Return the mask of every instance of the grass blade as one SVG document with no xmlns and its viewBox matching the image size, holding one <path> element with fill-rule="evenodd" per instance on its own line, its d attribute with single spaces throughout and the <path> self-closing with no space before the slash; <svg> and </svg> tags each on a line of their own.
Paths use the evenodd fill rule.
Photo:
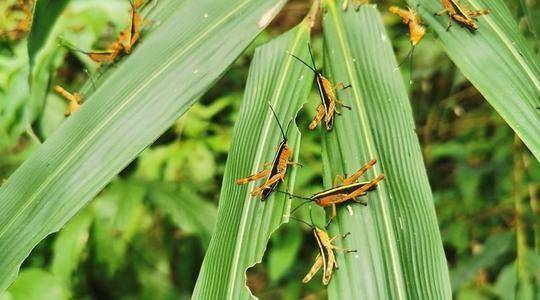
<svg viewBox="0 0 540 300">
<path fill-rule="evenodd" d="M 27 102 L 25 110 L 25 119 L 27 130 L 31 137 L 39 141 L 39 139 L 34 131 L 35 120 L 42 114 L 45 105 L 51 79 L 61 60 L 62 52 L 57 50 L 56 39 L 62 25 L 60 16 L 69 0 L 52 1 L 48 0 L 41 0 L 36 2 L 31 30 L 28 39 L 28 54 L 30 69 L 29 83 L 30 85 L 30 98 Z"/>
<path fill-rule="evenodd" d="M 236 123 L 222 186 L 217 224 L 200 272 L 193 296 L 194 299 L 242 299 L 249 298 L 250 294 L 246 286 L 246 269 L 261 260 L 271 233 L 284 221 L 284 216 L 289 210 L 289 201 L 285 195 L 275 193 L 264 202 L 250 196 L 251 189 L 261 184 L 261 181 L 241 186 L 236 185 L 235 180 L 260 171 L 265 162 L 272 161 L 275 152 L 274 148 L 282 139 L 279 129 L 268 107 L 270 102 L 284 126 L 293 119 L 308 95 L 313 79 L 313 73 L 287 53 L 287 51 L 308 60 L 309 23 L 306 18 L 299 26 L 262 47 L 257 49 L 249 74 L 244 100 Z M 295 162 L 298 156 L 300 135 L 293 122 L 289 131 L 289 143 Z M 294 168 L 289 167 L 287 188 L 292 189 L 294 180 Z M 285 190 L 282 183 L 278 189 Z"/>
<path fill-rule="evenodd" d="M 0 273 L 0 291 L 4 290 L 14 279 L 20 265 L 37 243 L 49 234 L 58 230 L 123 168 L 173 123 L 224 71 L 266 25 L 284 4 L 284 0 L 234 0 L 218 1 L 205 0 L 186 3 L 151 34 L 144 41 L 91 96 L 80 109 L 63 124 L 7 181 L 0 190 Z"/>
<path fill-rule="evenodd" d="M 45 44 L 54 25 L 67 4 L 70 0 L 53 1 L 49 0 L 41 0 L 36 2 L 31 29 L 28 39 L 28 54 L 31 67 L 34 63 L 35 58 L 38 52 Z"/>
<path fill-rule="evenodd" d="M 538 59 L 528 46 L 517 25 L 503 0 L 477 0 L 471 1 L 465 0 L 460 2 L 474 10 L 489 9 L 491 14 L 478 17 L 479 30 L 472 32 L 454 22 L 450 30 L 446 31 L 448 24 L 448 16 L 437 17 L 433 14 L 443 9 L 440 1 L 424 0 L 417 1 L 409 0 L 408 3 L 412 6 L 420 5 L 419 9 L 422 17 L 432 30 L 437 34 L 440 41 L 447 54 L 462 72 L 520 137 L 536 158 L 540 161 L 540 140 L 537 135 L 540 127 L 540 63 Z"/>
<path fill-rule="evenodd" d="M 369 193 L 367 200 L 368 208 L 351 203 L 352 215 L 341 207 L 337 219 L 331 226 L 332 234 L 350 232 L 351 236 L 342 241 L 343 247 L 357 250 L 357 254 L 338 254 L 339 268 L 329 286 L 329 298 L 335 299 L 451 299 L 449 277 L 431 193 L 417 137 L 409 100 L 388 38 L 376 8 L 371 5 L 363 5 L 358 12 L 350 9 L 344 13 L 338 1 L 328 0 L 324 2 L 327 14 L 323 22 L 325 51 L 325 71 L 334 83 L 352 84 L 350 89 L 338 91 L 338 98 L 352 106 L 352 111 L 345 111 L 337 121 L 333 132 L 326 133 L 323 142 L 324 187 L 331 187 L 335 175 L 353 173 L 373 158 L 379 159 L 377 165 L 366 174 L 365 178 L 374 178 L 383 172 L 386 176 L 376 192 Z"/>
</svg>

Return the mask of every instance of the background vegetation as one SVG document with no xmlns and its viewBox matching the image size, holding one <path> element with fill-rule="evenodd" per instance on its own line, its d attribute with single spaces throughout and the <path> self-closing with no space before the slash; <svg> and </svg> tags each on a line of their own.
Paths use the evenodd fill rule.
<svg viewBox="0 0 540 300">
<path fill-rule="evenodd" d="M 109 185 L 57 234 L 50 235 L 35 248 L 25 262 L 17 280 L 0 299 L 114 298 L 174 298 L 190 296 L 213 231 L 218 199 L 234 123 L 237 118 L 254 49 L 297 24 L 309 10 L 310 1 L 290 1 L 280 14 L 216 84 L 173 126 L 116 177 Z M 432 33 L 428 35 L 415 51 L 413 71 L 407 63 L 401 67 L 410 95 L 416 127 L 434 197 L 454 294 L 459 299 L 514 299 L 516 289 L 530 298 L 540 294 L 540 168 L 538 162 L 522 144 L 511 129 L 449 60 Z M 26 36 L 10 34 L 0 36 L 0 178 L 8 178 L 38 146 L 34 138 L 26 133 L 25 116 L 30 95 L 28 84 L 29 70 Z M 248 272 L 248 283 L 254 293 L 263 298 L 296 299 L 300 297 L 325 298 L 326 291 L 317 279 L 304 286 L 301 279 L 312 263 L 313 245 L 309 243 L 310 233 L 293 223 L 285 226 L 273 236 L 263 262 Z M 80 47 L 106 45 L 124 27 L 128 19 L 126 1 L 73 1 L 68 8 L 64 37 L 78 36 Z M 83 56 L 60 47 L 52 47 L 51 57 L 33 78 L 46 82 L 45 86 L 60 84 L 73 91 L 79 90 L 89 77 L 85 70 L 94 71 L 95 66 Z M 322 173 L 319 134 L 304 131 L 317 103 L 313 92 L 297 120 L 302 133 L 300 161 L 311 166 L 297 170 L 295 190 L 300 194 L 309 194 L 321 187 Z M 539 48 L 537 16 L 540 8 L 527 1 L 510 0 L 508 4 L 530 46 L 538 53 Z M 48 89 L 44 113 L 35 117 L 35 135 L 47 138 L 64 119 L 65 101 Z M 387 7 L 398 1 L 383 1 L 378 5 L 398 58 L 404 58 L 410 47 L 406 29 L 397 18 L 387 13 Z M 23 14 L 17 11 L 0 20 L 0 32 L 8 32 L 18 25 Z M 322 57 L 320 25 L 312 31 L 317 56 Z M 0 13 L 8 15 L 18 1 L 7 0 L 0 2 Z M 527 274 L 517 275 L 516 258 L 525 266 L 518 270 Z"/>
</svg>

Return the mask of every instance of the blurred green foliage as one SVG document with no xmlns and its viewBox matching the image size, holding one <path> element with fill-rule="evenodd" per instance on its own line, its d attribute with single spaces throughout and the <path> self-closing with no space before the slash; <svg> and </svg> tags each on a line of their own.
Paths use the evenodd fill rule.
<svg viewBox="0 0 540 300">
<path fill-rule="evenodd" d="M 309 1 L 291 1 L 273 23 L 237 61 L 221 80 L 183 117 L 130 165 L 97 197 L 58 233 L 49 237 L 38 246 L 24 264 L 18 279 L 0 299 L 133 298 L 169 299 L 188 298 L 193 288 L 215 221 L 218 197 L 233 126 L 240 103 L 249 64 L 254 48 L 296 24 L 308 10 Z M 451 271 L 453 290 L 457 299 L 532 299 L 540 295 L 540 165 L 515 137 L 514 133 L 450 62 L 437 44 L 435 35 L 429 33 L 415 52 L 414 69 L 405 63 L 402 68 L 405 80 L 411 80 L 410 91 L 417 127 L 435 200 L 444 246 Z M 0 35 L 0 179 L 8 177 L 38 145 L 26 132 L 25 108 L 31 101 L 28 79 L 30 73 L 25 38 Z M 324 298 L 326 293 L 318 278 L 305 285 L 300 281 L 311 265 L 315 251 L 309 231 L 293 223 L 284 226 L 273 236 L 263 263 L 249 270 L 248 282 L 255 294 L 264 298 L 295 299 L 307 294 L 314 298 Z M 115 38 L 128 19 L 127 0 L 111 1 L 72 1 L 62 16 L 61 26 L 56 33 L 84 49 L 98 49 Z M 43 68 L 34 71 L 33 78 L 43 77 L 41 87 L 45 92 L 44 109 L 37 115 L 39 136 L 45 138 L 64 120 L 65 102 L 51 91 L 51 85 L 61 84 L 72 91 L 79 90 L 88 77 L 85 70 L 96 71 L 90 59 L 79 53 L 72 53 L 52 43 L 47 50 L 53 59 Z M 300 162 L 311 167 L 298 169 L 296 191 L 305 195 L 315 192 L 321 185 L 320 139 L 316 133 L 304 131 Z M 540 9 L 526 1 L 512 0 L 509 4 L 523 32 L 538 52 L 538 14 Z M 379 5 L 398 58 L 404 58 L 409 49 L 406 27 L 386 12 L 387 6 L 398 1 L 385 1 Z M 0 4 L 0 32 L 8 32 L 16 27 L 20 18 L 16 0 L 3 0 Z M 314 114 L 317 95 L 313 94 L 297 120 L 300 128 L 306 128 L 309 117 Z M 314 47 L 321 50 L 320 32 L 315 30 Z M 517 272 L 516 264 L 523 266 Z"/>
</svg>

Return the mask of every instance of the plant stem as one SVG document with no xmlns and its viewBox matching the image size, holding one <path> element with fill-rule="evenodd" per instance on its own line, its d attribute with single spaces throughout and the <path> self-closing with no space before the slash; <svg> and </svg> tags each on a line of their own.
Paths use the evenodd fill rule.
<svg viewBox="0 0 540 300">
<path fill-rule="evenodd" d="M 514 189 L 515 218 L 517 242 L 517 256 L 516 260 L 517 264 L 518 282 L 526 282 L 529 278 L 526 263 L 527 240 L 526 239 L 526 230 L 524 222 L 524 206 L 522 186 L 524 170 L 524 166 L 521 153 L 523 145 L 517 134 L 514 143 L 514 153 L 513 157 L 514 163 L 513 173 Z"/>
</svg>

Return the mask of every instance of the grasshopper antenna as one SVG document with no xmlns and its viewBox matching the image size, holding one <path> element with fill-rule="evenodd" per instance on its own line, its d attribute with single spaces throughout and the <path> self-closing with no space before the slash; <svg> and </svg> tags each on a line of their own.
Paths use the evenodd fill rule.
<svg viewBox="0 0 540 300">
<path fill-rule="evenodd" d="M 289 55 L 290 55 L 302 63 L 316 74 L 318 73 L 315 69 L 300 58 L 297 56 L 289 52 L 288 51 Z"/>
<path fill-rule="evenodd" d="M 414 45 L 411 50 L 410 65 L 410 82 L 412 85 L 413 81 L 413 60 L 414 56 L 413 55 L 415 47 Z"/>
<path fill-rule="evenodd" d="M 66 40 L 60 37 L 59 40 L 59 45 L 60 45 L 67 48 L 87 55 L 91 54 L 92 53 L 83 50 L 77 47 Z"/>
<path fill-rule="evenodd" d="M 304 205 L 308 203 L 313 202 L 313 200 L 311 199 L 306 199 L 306 201 L 305 201 L 294 208 L 290 213 L 291 214 L 292 214 L 297 210 Z"/>
<path fill-rule="evenodd" d="M 313 229 L 314 227 L 314 226 L 298 218 L 292 216 L 288 216 L 292 219 L 296 220 L 296 221 L 304 224 Z"/>
<path fill-rule="evenodd" d="M 409 51 L 405 58 L 398 64 L 398 68 L 402 66 L 404 62 L 408 60 L 410 58 L 408 57 L 412 57 L 412 55 L 414 51 L 415 46 L 412 46 L 412 47 Z M 412 62 L 412 58 L 411 58 L 411 62 Z"/>
<path fill-rule="evenodd" d="M 270 108 L 277 122 L 281 132 L 284 140 L 287 140 L 287 138 L 282 126 L 279 120 L 279 119 L 276 114 L 274 109 L 270 103 L 269 101 L 268 103 Z"/>
<path fill-rule="evenodd" d="M 285 132 L 285 136 L 288 136 L 288 132 L 291 124 L 292 123 L 292 119 L 288 122 Z"/>
<path fill-rule="evenodd" d="M 308 44 L 308 48 L 311 60 L 313 65 L 313 69 L 316 70 L 316 66 L 312 50 L 311 44 L 309 42 Z"/>
<path fill-rule="evenodd" d="M 94 89 L 95 91 L 96 89 L 96 85 L 94 80 L 92 76 L 88 70 L 88 69 L 85 68 L 84 71 L 88 76 Z"/>
<path fill-rule="evenodd" d="M 313 218 L 311 206 L 309 212 L 310 216 L 310 220 L 313 225 L 312 224 L 312 228 L 316 226 L 315 225 Z"/>
<path fill-rule="evenodd" d="M 312 201 L 314 201 L 310 198 L 304 197 L 292 194 L 288 192 L 284 191 L 276 190 L 276 192 L 277 192 L 288 195 L 288 196 L 296 198 L 301 199 Z"/>
</svg>

